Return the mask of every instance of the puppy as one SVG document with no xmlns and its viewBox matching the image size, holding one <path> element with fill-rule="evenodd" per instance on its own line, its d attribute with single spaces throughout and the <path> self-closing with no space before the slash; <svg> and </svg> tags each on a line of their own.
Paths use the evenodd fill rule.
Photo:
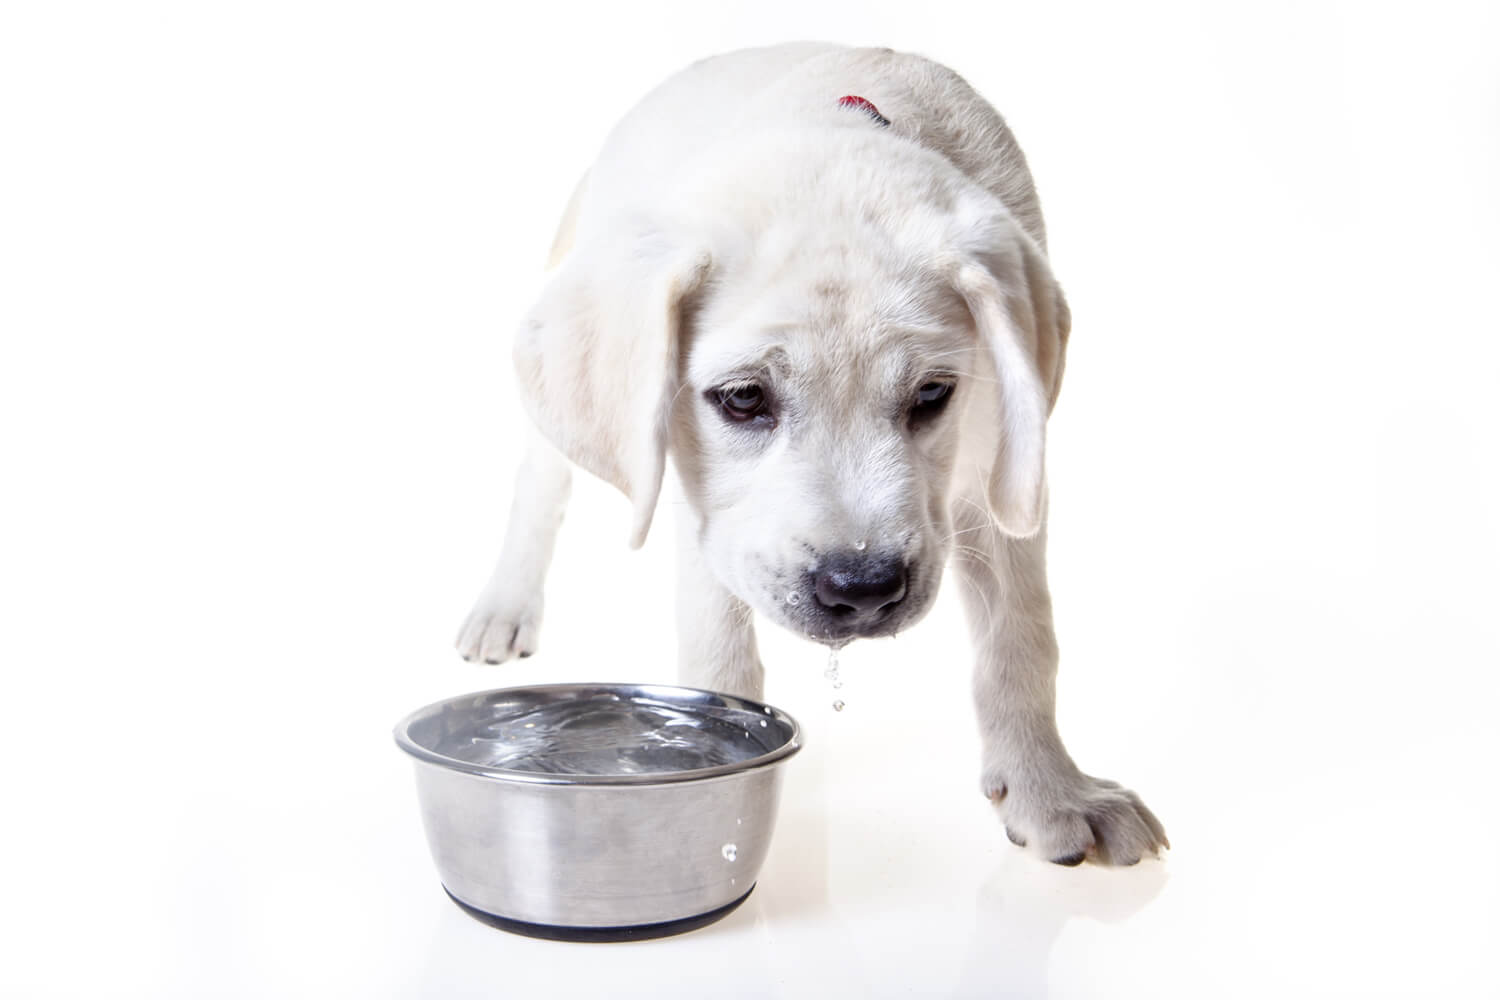
<svg viewBox="0 0 1500 1000">
<path fill-rule="evenodd" d="M 974 690 L 983 746 L 982 783 L 1013 841 L 1058 864 L 1130 864 L 1168 844 L 1162 826 L 1132 791 L 1082 773 L 1067 754 L 1054 723 L 1056 649 L 1045 569 L 1044 427 L 1059 390 L 1071 319 L 1048 263 L 1043 219 L 1023 155 L 1001 117 L 953 71 L 911 54 L 806 43 L 738 52 L 699 62 L 652 91 L 614 130 L 568 205 L 551 255 L 555 273 L 517 334 L 513 356 L 525 404 L 540 434 L 523 465 L 500 561 L 456 641 L 464 658 L 495 663 L 536 650 L 544 582 L 574 463 L 620 488 L 633 504 L 632 546 L 643 543 L 671 453 L 687 502 L 680 530 L 678 617 L 682 682 L 758 699 L 763 678 L 750 611 L 826 645 L 899 632 L 924 616 L 950 558 L 961 580 L 976 658 Z"/>
</svg>

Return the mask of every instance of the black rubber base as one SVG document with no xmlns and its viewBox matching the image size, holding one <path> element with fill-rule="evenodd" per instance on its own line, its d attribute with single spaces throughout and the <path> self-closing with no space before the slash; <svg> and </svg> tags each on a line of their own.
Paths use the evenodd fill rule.
<svg viewBox="0 0 1500 1000">
<path fill-rule="evenodd" d="M 470 916 L 483 923 L 509 932 L 536 938 L 577 942 L 611 942 L 645 940 L 675 935 L 698 929 L 720 920 L 741 905 L 754 889 L 754 884 L 745 894 L 723 906 L 702 914 L 665 922 L 617 927 L 581 927 L 532 923 L 499 916 L 473 907 L 459 899 L 444 887 L 451 900 Z"/>
</svg>

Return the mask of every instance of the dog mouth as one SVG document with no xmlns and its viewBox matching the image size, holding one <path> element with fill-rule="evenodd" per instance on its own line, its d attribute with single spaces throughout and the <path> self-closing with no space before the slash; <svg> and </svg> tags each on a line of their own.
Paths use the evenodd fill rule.
<svg viewBox="0 0 1500 1000">
<path fill-rule="evenodd" d="M 854 640 L 874 638 L 893 638 L 901 631 L 915 623 L 923 614 L 914 608 L 912 613 L 893 614 L 875 621 L 853 621 L 831 620 L 821 615 L 798 615 L 795 619 L 783 622 L 790 630 L 811 641 L 836 650 Z"/>
<path fill-rule="evenodd" d="M 906 623 L 883 622 L 872 625 L 859 625 L 843 624 L 828 626 L 811 623 L 800 630 L 805 638 L 837 650 L 852 640 L 865 638 L 894 637 Z"/>
</svg>

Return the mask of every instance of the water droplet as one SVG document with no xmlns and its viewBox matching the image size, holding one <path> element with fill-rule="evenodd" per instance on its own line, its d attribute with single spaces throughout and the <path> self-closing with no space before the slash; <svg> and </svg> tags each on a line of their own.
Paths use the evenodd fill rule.
<svg viewBox="0 0 1500 1000">
<path fill-rule="evenodd" d="M 794 606 L 800 603 L 801 598 L 799 594 L 792 592 L 787 595 L 787 603 Z"/>
<path fill-rule="evenodd" d="M 856 551 L 861 551 L 865 550 L 866 546 L 866 542 L 862 539 L 856 541 L 853 546 Z"/>
<path fill-rule="evenodd" d="M 840 712 L 844 709 L 845 705 L 844 701 L 840 700 L 835 700 L 832 704 L 833 709 Z"/>
<path fill-rule="evenodd" d="M 732 862 L 736 860 L 737 856 L 737 845 L 733 843 L 726 843 L 721 849 L 721 853 L 725 860 Z"/>
<path fill-rule="evenodd" d="M 764 719 L 759 720 L 761 728 L 768 727 L 768 722 Z"/>
</svg>

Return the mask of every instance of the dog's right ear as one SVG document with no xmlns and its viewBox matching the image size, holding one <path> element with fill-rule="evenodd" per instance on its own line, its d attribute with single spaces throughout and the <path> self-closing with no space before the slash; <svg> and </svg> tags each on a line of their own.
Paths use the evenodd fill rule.
<svg viewBox="0 0 1500 1000">
<path fill-rule="evenodd" d="M 570 460 L 620 489 L 633 503 L 631 547 L 644 543 L 658 498 L 664 469 L 671 406 L 677 391 L 679 346 L 684 300 L 701 286 L 709 270 L 709 254 L 683 249 L 657 232 L 638 232 L 628 237 L 594 239 L 569 253 L 518 331 L 513 355 L 525 407 L 543 434 Z"/>
</svg>

